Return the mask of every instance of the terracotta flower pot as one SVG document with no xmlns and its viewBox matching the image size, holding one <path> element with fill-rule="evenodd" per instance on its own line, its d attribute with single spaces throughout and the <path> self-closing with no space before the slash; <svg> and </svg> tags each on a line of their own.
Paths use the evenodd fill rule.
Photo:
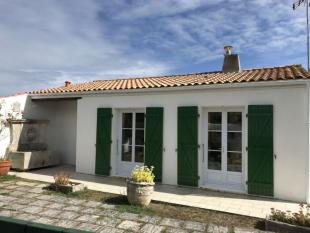
<svg viewBox="0 0 310 233">
<path fill-rule="evenodd" d="M 147 206 L 150 204 L 152 198 L 152 194 L 154 190 L 154 183 L 138 183 L 127 180 L 127 198 L 130 204 L 136 205 Z"/>
<path fill-rule="evenodd" d="M 10 160 L 3 160 L 5 161 L 0 161 L 0 176 L 8 175 L 6 174 L 8 173 L 10 169 L 12 164 Z"/>
</svg>

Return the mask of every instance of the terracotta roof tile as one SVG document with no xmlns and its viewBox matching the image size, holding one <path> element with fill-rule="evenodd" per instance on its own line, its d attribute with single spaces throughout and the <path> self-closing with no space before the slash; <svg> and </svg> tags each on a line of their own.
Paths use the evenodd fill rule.
<svg viewBox="0 0 310 233">
<path fill-rule="evenodd" d="M 95 91 L 116 90 L 139 89 L 156 88 L 175 87 L 186 86 L 203 85 L 218 84 L 233 83 L 250 82 L 291 80 L 294 79 L 310 79 L 310 72 L 306 71 L 301 65 L 292 65 L 288 66 L 267 68 L 260 68 L 228 73 L 218 72 L 211 72 L 191 74 L 173 75 L 169 76 L 149 77 L 108 80 L 100 80 L 89 82 L 76 84 L 72 84 L 66 87 L 65 86 L 40 90 L 31 91 L 30 94 L 47 94 L 71 92 L 88 92 Z"/>
</svg>

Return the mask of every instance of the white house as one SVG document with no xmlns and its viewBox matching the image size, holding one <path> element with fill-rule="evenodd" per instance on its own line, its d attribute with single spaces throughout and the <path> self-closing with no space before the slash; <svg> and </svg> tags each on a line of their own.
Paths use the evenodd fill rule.
<svg viewBox="0 0 310 233">
<path fill-rule="evenodd" d="M 63 163 L 75 165 L 77 172 L 111 176 L 128 176 L 133 166 L 145 164 L 154 166 L 157 181 L 173 185 L 184 185 L 273 197 L 282 199 L 309 202 L 310 196 L 309 135 L 310 73 L 299 65 L 241 70 L 238 56 L 227 51 L 222 71 L 168 76 L 96 81 L 79 84 L 66 83 L 63 87 L 34 91 L 25 96 L 27 99 L 24 111 L 24 118 L 46 119 L 50 120 L 48 135 L 49 148 L 61 155 Z"/>
</svg>

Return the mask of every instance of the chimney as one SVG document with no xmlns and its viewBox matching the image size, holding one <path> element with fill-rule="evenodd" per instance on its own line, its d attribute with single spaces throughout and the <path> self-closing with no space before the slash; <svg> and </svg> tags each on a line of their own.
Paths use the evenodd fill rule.
<svg viewBox="0 0 310 233">
<path fill-rule="evenodd" d="M 224 46 L 224 48 L 225 54 L 223 66 L 222 68 L 222 72 L 226 73 L 231 72 L 239 72 L 241 71 L 239 55 L 237 54 L 232 54 L 232 51 L 233 47 L 229 45 L 228 45 Z"/>
<path fill-rule="evenodd" d="M 72 82 L 70 81 L 65 81 L 65 87 L 68 87 L 72 85 Z"/>
</svg>

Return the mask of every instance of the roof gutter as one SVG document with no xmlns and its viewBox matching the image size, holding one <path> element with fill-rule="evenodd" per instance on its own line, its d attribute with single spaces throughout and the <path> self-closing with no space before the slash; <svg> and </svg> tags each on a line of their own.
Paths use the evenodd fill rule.
<svg viewBox="0 0 310 233">
<path fill-rule="evenodd" d="M 235 88 L 233 89 L 244 88 L 272 87 L 298 86 L 305 85 L 310 85 L 310 80 L 298 79 L 300 80 L 294 80 L 272 81 L 250 82 L 235 83 L 215 84 L 185 86 L 169 87 L 148 88 L 134 89 L 107 90 L 93 91 L 66 92 L 58 93 L 36 94 L 28 94 L 33 99 L 49 99 L 70 98 L 87 96 L 91 96 L 95 94 L 106 95 L 122 95 L 135 94 L 156 93 L 171 92 L 190 91 L 194 91 L 216 89 L 228 89 Z"/>
</svg>

